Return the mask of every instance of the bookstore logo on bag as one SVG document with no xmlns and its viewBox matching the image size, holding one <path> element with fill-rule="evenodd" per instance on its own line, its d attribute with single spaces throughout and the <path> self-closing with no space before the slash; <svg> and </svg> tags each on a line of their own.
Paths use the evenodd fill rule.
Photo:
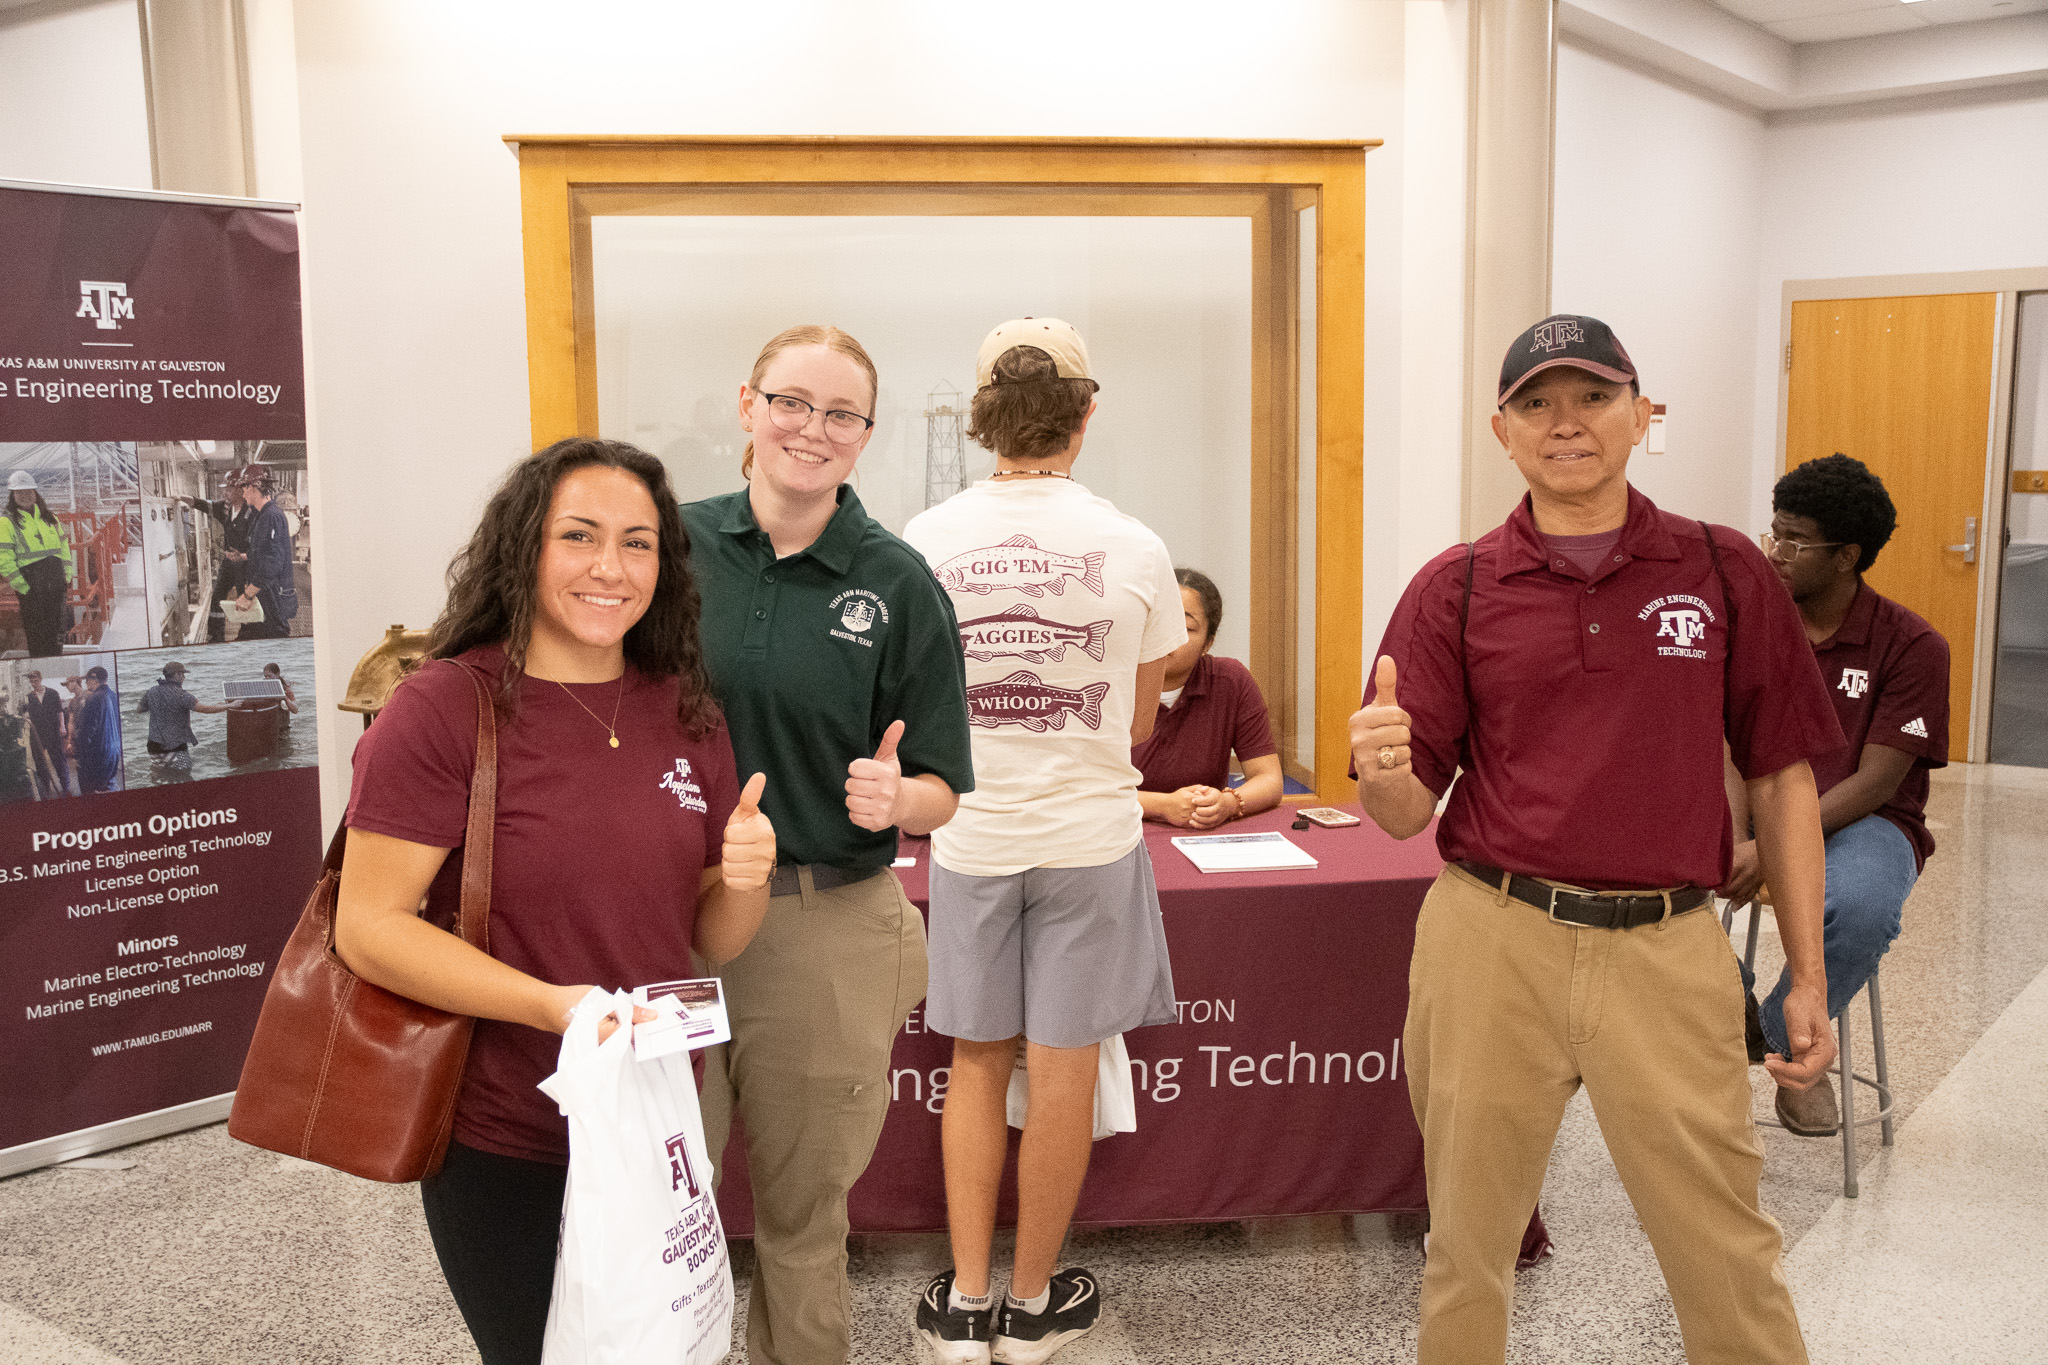
<svg viewBox="0 0 2048 1365">
<path fill-rule="evenodd" d="M 667 1139 L 665 1145 L 670 1165 L 672 1190 L 687 1187 L 688 1194 L 693 1199 L 701 1197 L 701 1190 L 689 1154 L 686 1134 L 678 1134 Z"/>
<path fill-rule="evenodd" d="M 134 299 L 127 297 L 127 286 L 125 282 L 80 280 L 80 301 L 74 317 L 90 317 L 94 319 L 96 327 L 103 330 L 118 329 L 122 318 L 134 321 Z"/>
</svg>

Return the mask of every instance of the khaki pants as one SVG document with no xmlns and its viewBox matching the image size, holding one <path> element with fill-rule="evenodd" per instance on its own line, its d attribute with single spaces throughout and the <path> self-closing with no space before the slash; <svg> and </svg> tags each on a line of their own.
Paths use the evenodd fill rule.
<svg viewBox="0 0 2048 1365">
<path fill-rule="evenodd" d="M 849 886 L 817 891 L 806 869 L 799 893 L 772 898 L 762 926 L 746 950 L 722 970 L 733 1040 L 707 1051 L 701 1105 L 713 1163 L 721 1163 L 734 1111 L 743 1121 L 754 1202 L 756 1265 L 748 1312 L 748 1356 L 759 1365 L 842 1365 L 849 1356 L 851 1303 L 847 1277 L 847 1192 L 867 1167 L 886 1117 L 889 1099 L 888 1070 L 894 1038 L 927 989 L 924 921 L 888 870 Z"/>
<path fill-rule="evenodd" d="M 1425 900 L 1417 928 L 1404 1046 L 1412 1102 L 1423 1133 L 1431 1228 L 1421 1299 L 1420 1365 L 1497 1365 L 1505 1355 L 1517 1247 L 1538 1196 L 1563 1109 L 1583 1082 L 1612 1159 L 1660 1262 L 1692 1365 L 1801 1365 L 1808 1360 L 1781 1265 L 1779 1227 L 1757 1207 L 1762 1154 L 1754 1129 L 1743 1032 L 1743 990 L 1733 952 L 1710 907 L 1624 931 L 1567 926 L 1454 868 L 1446 868 Z"/>
</svg>

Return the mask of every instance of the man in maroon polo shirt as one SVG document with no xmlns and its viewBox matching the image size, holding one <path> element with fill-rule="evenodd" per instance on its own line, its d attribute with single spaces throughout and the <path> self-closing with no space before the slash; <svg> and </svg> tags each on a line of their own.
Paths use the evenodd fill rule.
<svg viewBox="0 0 2048 1365">
<path fill-rule="evenodd" d="M 1782 1085 L 1808 1087 L 1833 1058 L 1821 948 L 1824 855 L 1811 761 L 1840 748 L 1842 738 L 1796 613 L 1762 555 L 1742 534 L 1664 513 L 1626 482 L 1626 462 L 1651 418 L 1626 351 L 1598 319 L 1559 314 L 1529 328 L 1504 359 L 1494 431 L 1531 490 L 1503 526 L 1427 564 L 1406 590 L 1381 644 L 1373 694 L 1349 724 L 1361 800 L 1374 821 L 1397 839 L 1422 832 L 1449 787 L 1437 841 L 1447 864 L 1418 918 L 1405 1042 L 1412 1102 L 1423 1134 L 1432 1229 L 1421 1295 L 1421 1362 L 1503 1361 L 1518 1241 L 1535 1203 L 1565 1103 L 1584 1084 L 1614 1161 L 1665 1274 L 1691 1362 L 1805 1362 L 1806 1354 L 1780 1266 L 1780 1232 L 1756 1203 L 1762 1156 L 1751 1119 L 1740 978 L 1711 904 L 1730 871 L 1732 824 L 1720 781 L 1724 736 L 1744 780 L 1793 978 L 1783 1005 L 1791 1052 L 1767 1063 Z"/>
<path fill-rule="evenodd" d="M 1796 606 L 1848 744 L 1814 763 L 1827 861 L 1823 932 L 1829 1016 L 1837 1018 L 1873 974 L 1901 927 L 1902 907 L 1935 844 L 1923 818 L 1931 769 L 1947 765 L 1949 652 L 1946 640 L 1917 614 L 1872 590 L 1862 579 L 1896 526 L 1896 511 L 1881 481 L 1860 462 L 1840 453 L 1794 467 L 1775 484 L 1768 556 Z M 1811 1088 L 1779 1087 L 1775 1109 L 1788 1131 L 1804 1136 L 1828 1137 L 1840 1129 L 1836 1097 L 1825 1075 Z M 1764 879 L 1754 840 L 1737 843 L 1725 894 L 1739 902 L 1753 897 Z M 1766 1049 L 1784 1052 L 1787 973 L 1762 1004 L 1760 1015 Z M 1747 831 L 1748 820 L 1740 785 L 1729 785 L 1737 831 Z"/>
</svg>

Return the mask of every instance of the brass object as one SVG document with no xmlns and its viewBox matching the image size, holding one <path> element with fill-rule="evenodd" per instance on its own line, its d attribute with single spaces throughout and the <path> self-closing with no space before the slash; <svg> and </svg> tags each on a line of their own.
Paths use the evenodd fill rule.
<svg viewBox="0 0 2048 1365">
<path fill-rule="evenodd" d="M 428 632 L 421 630 L 411 630 L 399 623 L 388 628 L 383 640 L 363 655 L 353 670 L 344 698 L 336 704 L 341 710 L 363 714 L 367 719 L 380 711 L 399 683 L 419 666 L 427 648 Z"/>
</svg>

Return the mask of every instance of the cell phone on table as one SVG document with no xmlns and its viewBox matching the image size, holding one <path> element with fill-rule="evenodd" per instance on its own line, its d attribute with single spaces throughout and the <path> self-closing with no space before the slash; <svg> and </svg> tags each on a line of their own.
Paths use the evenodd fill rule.
<svg viewBox="0 0 2048 1365">
<path fill-rule="evenodd" d="M 1326 828 L 1339 828 L 1360 825 L 1360 818 L 1336 808 L 1328 807 L 1309 807 L 1300 809 L 1297 814 L 1301 817 L 1319 826 Z"/>
</svg>

